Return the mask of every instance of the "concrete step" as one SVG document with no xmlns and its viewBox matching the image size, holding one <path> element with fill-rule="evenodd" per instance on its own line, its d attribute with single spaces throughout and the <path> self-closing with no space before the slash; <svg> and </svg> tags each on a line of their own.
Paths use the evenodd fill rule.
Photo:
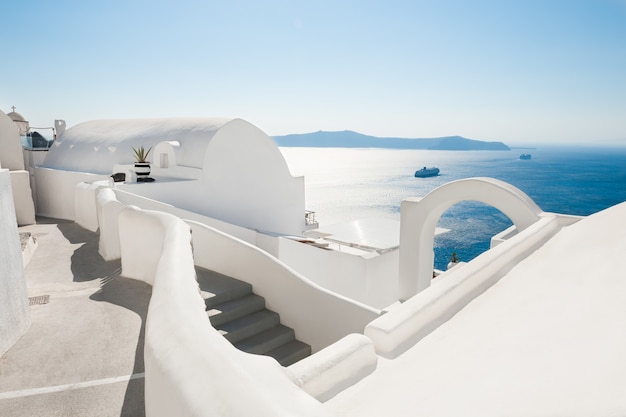
<svg viewBox="0 0 626 417">
<path fill-rule="evenodd" d="M 214 327 L 228 340 L 232 343 L 237 342 L 278 325 L 280 322 L 279 316 L 277 313 L 267 310 L 262 310 L 240 318 Z"/>
<path fill-rule="evenodd" d="M 302 359 L 311 355 L 311 346 L 298 340 L 294 340 L 267 352 L 265 355 L 272 357 L 278 361 L 281 365 L 286 367 Z"/>
<path fill-rule="evenodd" d="M 227 322 L 238 319 L 242 317 L 264 309 L 265 307 L 265 299 L 255 294 L 250 294 L 243 297 L 230 301 L 214 305 L 211 309 L 207 310 L 207 314 L 213 326 L 218 326 Z"/>
<path fill-rule="evenodd" d="M 255 354 L 263 354 L 280 346 L 295 340 L 295 330 L 280 324 L 269 329 L 247 338 L 235 343 L 234 346 L 243 351 Z"/>
<path fill-rule="evenodd" d="M 205 299 L 207 310 L 212 308 L 216 305 L 239 298 L 252 293 L 252 288 L 251 284 L 200 267 L 196 267 L 196 274 L 202 297 Z"/>
<path fill-rule="evenodd" d="M 208 317 L 212 325 L 216 329 L 237 348 L 243 351 L 254 354 L 261 354 L 273 357 L 283 366 L 288 366 L 310 355 L 312 350 L 309 345 L 295 339 L 295 333 L 293 329 L 280 324 L 280 316 L 276 313 L 265 309 L 265 298 L 252 293 L 252 286 L 248 283 L 196 266 L 197 277 L 201 293 L 205 301 Z"/>
</svg>

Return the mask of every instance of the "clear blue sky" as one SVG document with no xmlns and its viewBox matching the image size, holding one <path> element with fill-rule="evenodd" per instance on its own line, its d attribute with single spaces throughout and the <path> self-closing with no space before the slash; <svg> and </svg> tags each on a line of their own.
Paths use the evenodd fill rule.
<svg viewBox="0 0 626 417">
<path fill-rule="evenodd" d="M 324 1 L 102 0 L 16 0 L 3 5 L 0 11 L 0 108 L 7 114 L 13 104 L 34 125 L 52 125 L 54 118 L 64 118 L 70 126 L 91 119 L 198 116 L 242 117 L 271 135 L 347 129 L 378 136 L 425 137 L 457 135 L 484 140 L 500 140 L 508 144 L 575 143 L 609 143 L 626 145 L 626 0 L 502 0 Z"/>
</svg>

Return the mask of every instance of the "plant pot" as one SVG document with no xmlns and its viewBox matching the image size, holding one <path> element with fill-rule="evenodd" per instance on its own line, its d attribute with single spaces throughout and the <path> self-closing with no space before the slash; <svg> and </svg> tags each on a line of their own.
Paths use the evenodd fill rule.
<svg viewBox="0 0 626 417">
<path fill-rule="evenodd" d="M 149 162 L 137 162 L 134 164 L 135 170 L 135 172 L 137 176 L 137 181 L 139 182 L 149 176 L 151 171 L 151 166 Z"/>
</svg>

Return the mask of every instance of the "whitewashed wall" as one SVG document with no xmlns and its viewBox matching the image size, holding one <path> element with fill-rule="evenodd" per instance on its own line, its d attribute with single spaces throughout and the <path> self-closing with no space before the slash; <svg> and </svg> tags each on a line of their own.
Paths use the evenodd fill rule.
<svg viewBox="0 0 626 417">
<path fill-rule="evenodd" d="M 202 224 L 188 221 L 192 228 L 195 260 L 197 265 L 252 284 L 255 292 L 265 298 L 267 308 L 280 314 L 282 322 L 296 331 L 296 337 L 312 346 L 313 351 L 317 351 L 352 333 L 362 333 L 366 325 L 380 314 L 379 310 L 346 298 L 314 283 L 272 256 L 254 246 Z"/>
<path fill-rule="evenodd" d="M 14 122 L 2 111 L 0 109 L 0 167 L 11 170 L 24 170 L 24 163 L 18 128 Z"/>
<path fill-rule="evenodd" d="M 197 201 L 198 206 L 188 208 L 193 211 L 197 211 L 204 206 L 211 216 L 232 223 L 259 230 L 290 234 L 300 234 L 304 229 L 305 202 L 304 197 L 304 179 L 292 177 L 282 154 L 271 138 L 254 126 L 240 119 L 235 119 L 220 129 L 212 139 L 204 159 L 203 170 L 205 191 L 203 201 Z M 235 147 L 232 138 L 237 138 Z"/>
<path fill-rule="evenodd" d="M 99 254 L 106 260 L 121 259 L 121 254 L 119 232 L 119 215 L 126 206 L 117 200 L 115 194 L 111 188 L 103 188 L 97 190 L 96 201 L 96 205 L 99 233 Z"/>
<path fill-rule="evenodd" d="M 0 169 L 0 357 L 26 332 L 30 325 L 30 316 L 28 304 L 28 299 L 19 234 L 16 222 L 16 217 L 12 195 L 9 171 L 5 169 Z"/>
<path fill-rule="evenodd" d="M 10 177 L 15 216 L 19 225 L 26 225 L 35 223 L 35 211 L 33 199 L 33 195 L 31 190 L 29 173 L 25 170 L 24 157 L 21 146 L 18 128 L 14 122 L 3 112 L 0 109 L 0 168 L 11 170 Z"/>
<path fill-rule="evenodd" d="M 106 120 L 85 122 L 69 129 L 58 138 L 44 162 L 43 167 L 62 171 L 100 174 L 108 176 L 115 171 L 128 171 L 133 161 L 132 146 L 156 147 L 149 157 L 155 167 L 153 174 L 158 181 L 137 187 L 132 192 L 219 220 L 251 229 L 278 233 L 299 234 L 304 230 L 304 178 L 293 178 L 280 151 L 271 138 L 250 123 L 240 119 L 207 119 Z M 179 178 L 202 178 L 197 182 L 167 182 Z M 168 167 L 161 166 L 161 154 L 167 155 Z M 133 186 L 120 184 L 120 188 Z M 42 211 L 51 211 L 47 206 Z"/>
<path fill-rule="evenodd" d="M 160 202 L 152 201 L 123 192 L 107 188 L 86 187 L 96 193 L 96 206 L 100 228 L 100 252 L 107 259 L 113 259 L 123 245 L 123 236 L 117 233 L 117 217 L 123 206 L 128 205 L 150 210 L 170 210 L 166 213 L 185 219 L 192 226 L 195 262 L 199 266 L 215 271 L 252 284 L 256 293 L 266 298 L 267 307 L 280 314 L 284 324 L 295 329 L 298 338 L 309 344 L 316 350 L 323 348 L 351 333 L 362 333 L 365 325 L 380 314 L 379 310 L 354 301 L 333 293 L 313 283 L 284 264 L 270 254 L 253 245 L 258 233 L 248 230 L 244 236 L 253 242 L 248 242 L 225 233 L 207 225 L 212 219 L 168 207 Z M 117 201 L 116 195 L 120 195 L 122 201 Z M 142 272 L 149 275 L 151 271 L 146 270 Z"/>
<path fill-rule="evenodd" d="M 373 252 L 360 256 L 341 252 L 321 249 L 286 238 L 280 238 L 278 258 L 289 266 L 319 285 L 344 296 L 378 309 L 382 309 L 397 301 L 398 251 L 392 251 L 381 254 Z"/>
<path fill-rule="evenodd" d="M 200 181 L 181 181 L 171 182 L 167 177 L 176 177 L 178 167 L 156 169 L 153 174 L 163 176 L 163 180 L 147 184 L 120 184 L 118 188 L 155 200 L 239 226 L 261 231 L 289 234 L 301 234 L 304 229 L 304 178 L 291 176 L 285 160 L 278 148 L 268 136 L 252 125 L 240 119 L 236 119 L 227 123 L 215 132 L 207 146 Z M 187 146 L 184 142 L 180 147 L 180 153 Z M 161 158 L 156 153 L 155 158 Z"/>
<path fill-rule="evenodd" d="M 466 264 L 454 268 L 438 277 L 430 287 L 415 295 L 366 326 L 365 335 L 372 339 L 378 354 L 390 358 L 396 357 L 442 324 L 459 311 L 472 300 L 497 282 L 514 266 L 544 244 L 560 230 L 563 225 L 556 214 L 542 214 L 539 220 L 508 240 L 485 252 Z M 568 218 L 565 223 L 570 223 Z"/>
<path fill-rule="evenodd" d="M 477 177 L 449 182 L 435 189 L 422 198 L 407 198 L 401 202 L 401 218 L 398 299 L 406 300 L 431 285 L 434 259 L 433 245 L 436 226 L 443 212 L 455 203 L 466 200 L 480 201 L 498 209 L 510 218 L 519 232 L 538 221 L 542 211 L 528 195 L 512 185 L 493 178 Z"/>
<path fill-rule="evenodd" d="M 37 214 L 41 216 L 60 219 L 75 220 L 75 189 L 78 184 L 83 182 L 90 183 L 97 181 L 108 181 L 109 175 L 99 175 L 80 172 L 68 171 L 37 167 L 35 170 L 35 176 L 37 187 Z"/>
<path fill-rule="evenodd" d="M 192 220 L 214 227 L 251 244 L 256 244 L 258 233 L 253 230 L 248 229 L 220 221 L 201 214 L 196 213 L 176 207 L 166 203 L 129 192 L 116 187 L 113 189 L 116 199 L 125 205 L 133 205 L 143 209 L 160 211 L 171 214 L 180 218 Z"/>
<path fill-rule="evenodd" d="M 144 351 L 145 373 L 145 399 L 146 415 L 150 417 L 191 416 L 265 416 L 269 417 L 292 416 L 329 416 L 323 405 L 293 383 L 290 377 L 274 359 L 264 356 L 247 354 L 234 348 L 221 334 L 211 327 L 206 317 L 205 307 L 196 283 L 189 226 L 173 216 L 162 213 L 126 208 L 120 214 L 120 236 L 122 244 L 122 271 L 124 275 L 150 283 L 153 287 L 147 318 Z"/>
<path fill-rule="evenodd" d="M 35 210 L 30 183 L 30 176 L 28 171 L 24 170 L 20 170 L 18 171 L 10 171 L 10 176 L 12 188 L 15 211 L 18 225 L 29 225 L 35 223 Z"/>
</svg>

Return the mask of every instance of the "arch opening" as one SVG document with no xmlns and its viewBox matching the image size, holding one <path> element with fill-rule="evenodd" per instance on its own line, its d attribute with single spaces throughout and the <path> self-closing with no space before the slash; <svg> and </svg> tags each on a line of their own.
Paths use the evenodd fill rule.
<svg viewBox="0 0 626 417">
<path fill-rule="evenodd" d="M 513 223 L 507 215 L 495 207 L 479 201 L 471 200 L 465 200 L 453 204 L 444 211 L 437 224 L 437 228 L 446 229 L 446 233 L 436 235 L 434 239 L 434 269 L 445 271 L 453 251 L 462 262 L 468 262 L 490 248 L 491 237 L 510 227 Z"/>
<path fill-rule="evenodd" d="M 469 178 L 448 183 L 432 191 L 423 198 L 410 198 L 402 201 L 401 208 L 400 254 L 398 299 L 405 300 L 428 287 L 432 278 L 434 261 L 434 239 L 435 229 L 443 213 L 455 203 L 468 200 L 481 202 L 496 208 L 510 218 L 518 231 L 523 230 L 538 220 L 541 209 L 523 192 L 510 184 L 491 178 Z"/>
</svg>

